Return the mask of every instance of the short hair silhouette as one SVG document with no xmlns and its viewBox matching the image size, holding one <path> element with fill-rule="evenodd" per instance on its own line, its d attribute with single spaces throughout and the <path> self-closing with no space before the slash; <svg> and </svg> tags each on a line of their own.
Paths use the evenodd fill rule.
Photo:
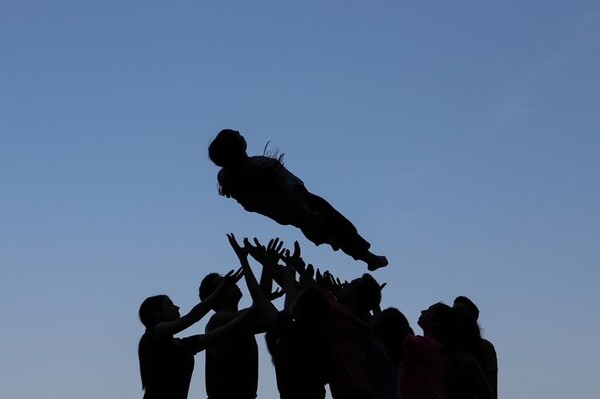
<svg viewBox="0 0 600 399">
<path fill-rule="evenodd" d="M 202 280 L 199 287 L 199 296 L 201 300 L 205 300 L 215 289 L 218 285 L 222 276 L 218 273 L 214 272 L 206 275 Z"/>
</svg>

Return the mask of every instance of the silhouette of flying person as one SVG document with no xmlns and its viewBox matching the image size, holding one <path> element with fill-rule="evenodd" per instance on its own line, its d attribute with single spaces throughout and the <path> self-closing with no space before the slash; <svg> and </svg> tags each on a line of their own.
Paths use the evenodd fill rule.
<svg viewBox="0 0 600 399">
<path fill-rule="evenodd" d="M 242 273 L 239 271 L 227 273 L 212 295 L 192 308 L 188 314 L 180 316 L 179 309 L 167 295 L 158 295 L 146 298 L 141 305 L 139 311 L 139 316 L 142 323 L 146 328 L 145 332 L 139 341 L 138 352 L 142 385 L 144 392 L 144 399 L 187 399 L 188 392 L 194 366 L 194 355 L 243 324 L 251 313 L 246 312 L 219 329 L 213 330 L 205 334 L 196 335 L 184 338 L 174 338 L 174 335 L 186 329 L 198 321 L 210 311 L 212 302 L 218 299 L 228 287 L 241 277 Z"/>
<path fill-rule="evenodd" d="M 308 191 L 301 180 L 285 168 L 282 162 L 283 155 L 277 157 L 265 156 L 248 156 L 246 152 L 247 146 L 245 139 L 237 130 L 223 129 L 211 143 L 208 150 L 211 161 L 221 168 L 218 174 L 219 192 L 223 196 L 234 198 L 246 211 L 259 213 L 272 219 L 281 225 L 292 225 L 300 229 L 307 238 L 317 245 L 328 244 L 335 250 L 340 249 L 355 259 L 364 261 L 371 271 L 389 265 L 385 256 L 376 255 L 369 251 L 370 243 L 359 235 L 354 225 L 324 199 Z"/>
</svg>

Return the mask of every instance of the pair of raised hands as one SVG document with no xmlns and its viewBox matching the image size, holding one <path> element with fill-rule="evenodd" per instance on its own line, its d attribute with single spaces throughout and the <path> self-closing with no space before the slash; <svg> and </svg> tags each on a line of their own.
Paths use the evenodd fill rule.
<svg viewBox="0 0 600 399">
<path fill-rule="evenodd" d="M 296 272 L 299 276 L 299 282 L 304 285 L 310 286 L 315 284 L 333 293 L 337 292 L 347 284 L 347 281 L 343 282 L 328 271 L 322 272 L 311 264 L 307 265 L 301 256 L 301 250 L 298 242 L 294 241 L 294 249 L 292 253 L 287 249 L 283 247 L 283 242 L 278 238 L 271 239 L 266 247 L 256 238 L 253 239 L 254 243 L 253 245 L 248 238 L 243 238 L 243 247 L 239 245 L 234 235 L 230 233 L 227 236 L 232 247 L 238 256 L 242 256 L 246 258 L 248 254 L 270 271 L 272 275 L 286 275 L 295 277 Z M 279 264 L 280 259 L 284 265 Z"/>
</svg>

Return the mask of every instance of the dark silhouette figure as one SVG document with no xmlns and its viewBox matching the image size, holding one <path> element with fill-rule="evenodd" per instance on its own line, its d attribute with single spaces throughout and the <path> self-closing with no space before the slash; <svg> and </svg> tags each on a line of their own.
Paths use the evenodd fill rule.
<svg viewBox="0 0 600 399">
<path fill-rule="evenodd" d="M 296 294 L 295 270 L 291 264 L 278 265 L 280 259 L 299 258 L 299 246 L 296 242 L 294 254 L 290 257 L 288 251 L 282 248 L 282 243 L 277 239 L 271 240 L 266 248 L 255 238 L 256 247 L 244 238 L 244 247 L 239 246 L 233 235 L 228 235 L 231 244 L 239 258 L 250 293 L 258 305 L 267 325 L 266 341 L 276 371 L 277 385 L 281 399 L 324 399 L 326 394 L 325 386 L 327 382 L 329 368 L 326 329 L 326 321 L 328 313 L 328 300 L 315 289 L 302 289 Z M 263 266 L 263 271 L 268 270 L 279 277 L 274 280 L 280 283 L 286 294 L 284 310 L 278 311 L 266 297 L 256 281 L 247 259 L 249 254 Z"/>
<path fill-rule="evenodd" d="M 496 351 L 493 344 L 485 338 L 481 338 L 480 356 L 477 359 L 483 369 L 488 383 L 493 393 L 495 398 L 497 398 L 498 392 L 498 365 Z M 479 317 L 479 309 L 470 299 L 465 296 L 459 296 L 454 299 L 453 308 L 467 314 L 477 322 Z"/>
<path fill-rule="evenodd" d="M 399 399 L 398 380 L 399 367 L 403 357 L 403 346 L 404 338 L 408 335 L 415 335 L 407 319 L 398 309 L 390 307 L 379 312 L 375 316 L 373 322 L 373 347 L 369 367 L 370 377 L 376 399 Z"/>
<path fill-rule="evenodd" d="M 432 305 L 427 309 L 422 311 L 417 323 L 423 330 L 423 336 L 407 335 L 403 342 L 403 360 L 400 366 L 399 381 L 400 392 L 402 399 L 447 399 L 444 381 L 444 372 L 446 356 L 446 344 L 451 336 L 451 308 L 447 305 L 440 302 Z"/>
<path fill-rule="evenodd" d="M 307 238 L 317 245 L 328 244 L 335 250 L 340 249 L 355 259 L 366 262 L 370 271 L 385 266 L 389 263 L 385 257 L 376 255 L 369 251 L 370 243 L 360 236 L 352 223 L 322 198 L 309 192 L 302 181 L 286 169 L 282 162 L 282 157 L 256 156 L 248 156 L 246 152 L 247 146 L 245 139 L 237 130 L 223 129 L 209 146 L 209 158 L 222 169 L 218 172 L 219 193 L 224 196 L 233 198 L 244 207 L 246 211 L 259 213 L 272 219 L 281 225 L 292 225 L 299 228 Z"/>
<path fill-rule="evenodd" d="M 327 336 L 325 328 L 328 310 L 328 303 L 324 296 L 314 289 L 309 288 L 300 291 L 290 310 L 278 311 L 275 327 L 266 333 L 267 346 L 271 355 L 276 374 L 277 384 L 281 399 L 323 399 L 327 396 L 325 386 L 328 382 L 330 367 Z"/>
<path fill-rule="evenodd" d="M 364 274 L 360 278 L 354 279 L 338 291 L 336 301 L 330 301 L 330 306 L 328 322 L 328 333 L 330 352 L 332 361 L 330 385 L 331 393 L 334 399 L 374 399 L 374 392 L 369 374 L 369 361 L 371 354 L 373 340 L 371 327 L 372 321 L 372 311 L 379 309 L 381 298 L 381 287 L 371 275 Z"/>
<path fill-rule="evenodd" d="M 217 300 L 219 296 L 241 276 L 241 270 L 233 274 L 233 270 L 227 274 L 219 285 L 210 296 L 190 310 L 188 314 L 180 316 L 179 309 L 167 295 L 159 295 L 147 298 L 141 305 L 139 311 L 139 317 L 146 330 L 139 342 L 138 351 L 142 384 L 145 399 L 186 399 L 194 366 L 194 355 L 208 347 L 216 341 L 240 326 L 248 318 L 249 312 L 244 313 L 226 325 L 209 333 L 182 338 L 174 338 L 174 335 L 186 329 L 198 321 L 210 311 L 211 303 Z"/>
<path fill-rule="evenodd" d="M 256 399 L 258 382 L 258 349 L 255 334 L 265 332 L 265 326 L 258 320 L 252 320 L 243 327 L 206 349 L 205 376 L 206 392 L 209 399 Z M 222 295 L 210 304 L 215 313 L 209 320 L 205 330 L 207 334 L 228 323 L 246 310 L 238 308 L 242 293 L 238 286 L 234 284 L 229 286 Z M 203 278 L 199 288 L 199 295 L 201 299 L 207 298 L 221 283 L 224 277 L 216 273 L 210 273 Z M 267 286 L 266 277 L 260 280 Z"/>
<path fill-rule="evenodd" d="M 465 312 L 452 307 L 450 320 L 451 332 L 446 344 L 447 360 L 446 359 L 445 380 L 447 399 L 495 399 L 494 395 L 486 379 L 484 371 L 480 364 L 482 357 L 482 349 L 480 331 L 475 319 Z"/>
</svg>

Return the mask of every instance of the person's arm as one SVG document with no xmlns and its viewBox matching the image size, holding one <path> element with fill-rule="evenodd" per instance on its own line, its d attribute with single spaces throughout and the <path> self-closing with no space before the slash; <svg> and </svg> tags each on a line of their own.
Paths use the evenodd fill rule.
<svg viewBox="0 0 600 399">
<path fill-rule="evenodd" d="M 185 315 L 175 320 L 158 323 L 154 328 L 155 337 L 159 339 L 166 336 L 172 336 L 184 330 L 200 320 L 210 311 L 214 302 L 223 292 L 225 288 L 239 281 L 243 273 L 241 268 L 236 271 L 230 270 L 224 277 L 221 282 L 209 297 L 195 306 Z"/>
<path fill-rule="evenodd" d="M 195 335 L 190 337 L 184 338 L 183 341 L 190 345 L 192 352 L 197 353 L 204 350 L 223 337 L 242 328 L 254 317 L 256 311 L 255 307 L 251 307 L 239 312 L 239 314 L 233 319 L 224 325 L 209 331 L 204 334 Z"/>
<path fill-rule="evenodd" d="M 263 293 L 267 295 L 272 292 L 272 285 L 273 279 L 281 287 L 283 288 L 282 272 L 278 262 L 284 256 L 285 248 L 283 248 L 283 242 L 277 238 L 271 239 L 266 247 L 256 238 L 252 239 L 256 245 L 252 245 L 248 239 L 244 237 L 243 242 L 244 247 L 253 258 L 263 266 L 263 269 L 261 273 L 260 284 Z"/>
<path fill-rule="evenodd" d="M 231 232 L 227 236 L 230 243 L 240 262 L 248 289 L 255 305 L 259 310 L 263 316 L 268 326 L 272 327 L 275 323 L 275 319 L 278 311 L 275 307 L 266 297 L 262 291 L 258 282 L 256 279 L 248 261 L 248 250 L 240 246 Z"/>
<path fill-rule="evenodd" d="M 294 245 L 294 253 L 290 256 L 288 250 L 286 258 L 284 261 L 285 265 L 282 270 L 283 272 L 283 287 L 286 294 L 284 306 L 284 309 L 289 310 L 296 299 L 297 295 L 296 282 L 296 265 L 303 261 L 301 257 L 301 251 L 299 243 L 295 240 Z"/>
<path fill-rule="evenodd" d="M 314 277 L 314 268 L 310 263 L 307 267 L 303 259 L 300 255 L 300 247 L 297 241 L 294 244 L 294 252 L 290 255 L 288 250 L 282 258 L 282 259 L 286 266 L 296 271 L 299 276 L 300 284 L 308 288 L 317 288 L 319 287 Z"/>
</svg>

